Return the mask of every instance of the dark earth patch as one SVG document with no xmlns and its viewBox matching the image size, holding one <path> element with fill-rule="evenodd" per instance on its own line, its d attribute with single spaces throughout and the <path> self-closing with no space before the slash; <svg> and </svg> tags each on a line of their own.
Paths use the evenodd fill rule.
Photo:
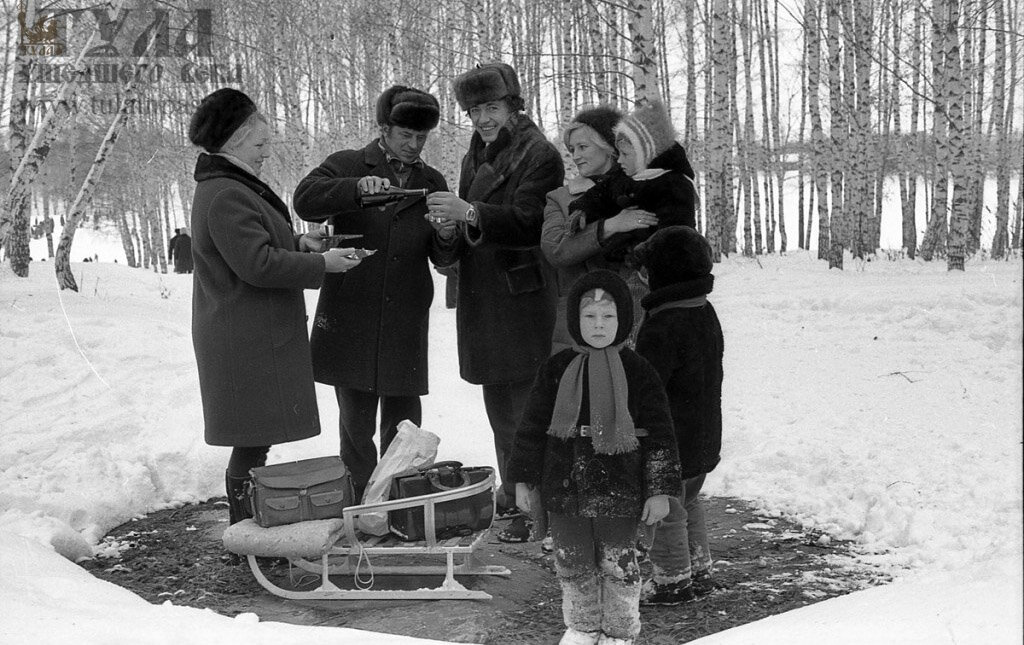
<svg viewBox="0 0 1024 645">
<path fill-rule="evenodd" d="M 207 608 L 228 617 L 252 611 L 263 621 L 344 627 L 448 641 L 502 645 L 557 643 L 563 630 L 560 593 L 550 556 L 543 554 L 537 542 L 510 546 L 490 537 L 478 553 L 482 563 L 504 565 L 512 571 L 512 577 L 459 577 L 466 587 L 485 590 L 495 597 L 489 601 L 357 601 L 305 602 L 286 600 L 268 593 L 255 581 L 247 565 L 225 566 L 220 537 L 226 525 L 226 502 L 222 499 L 158 512 L 119 526 L 100 545 L 111 555 L 82 563 L 93 575 L 128 589 L 151 602 Z M 643 631 L 637 645 L 681 643 L 865 587 L 887 582 L 887 577 L 854 562 L 850 545 L 807 531 L 784 519 L 763 517 L 742 499 L 706 498 L 706 514 L 716 579 L 728 586 L 694 602 L 672 607 L 643 607 L 641 612 Z M 291 574 L 286 563 L 273 568 L 269 575 L 286 578 Z M 378 577 L 377 586 L 403 582 Z M 351 587 L 351 581 L 338 581 L 339 586 Z"/>
</svg>

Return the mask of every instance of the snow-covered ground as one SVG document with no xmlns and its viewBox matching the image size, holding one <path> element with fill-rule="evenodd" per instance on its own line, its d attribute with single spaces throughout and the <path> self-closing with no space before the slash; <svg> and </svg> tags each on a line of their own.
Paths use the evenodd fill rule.
<svg viewBox="0 0 1024 645">
<path fill-rule="evenodd" d="M 894 584 L 855 593 L 702 639 L 701 643 L 1020 643 L 1022 618 L 1022 262 L 969 262 L 965 273 L 947 273 L 944 263 L 847 261 L 847 271 L 836 271 L 800 252 L 782 258 L 728 259 L 716 267 L 715 302 L 726 336 L 723 462 L 706 482 L 707 493 L 747 498 L 770 514 L 780 514 L 858 544 L 859 558 L 895 577 Z M 423 641 L 347 630 L 261 623 L 252 614 L 231 619 L 191 608 L 150 605 L 125 590 L 94 579 L 54 550 L 73 558 L 90 555 L 108 529 L 147 512 L 221 495 L 228 450 L 204 445 L 197 379 L 190 339 L 191 276 L 157 274 L 103 261 L 73 264 L 81 292 L 58 292 L 50 263 L 34 263 L 28 280 L 0 271 L 0 643 L 191 643 L 180 625 L 195 626 L 204 643 L 398 643 Z M 454 319 L 437 291 L 431 329 L 431 394 L 424 400 L 424 427 L 442 436 L 439 458 L 493 464 L 494 456 L 479 390 L 458 380 Z M 271 462 L 336 453 L 336 404 L 329 389 L 318 389 L 324 432 L 317 438 L 273 448 Z M 317 293 L 306 292 L 311 310 Z"/>
</svg>

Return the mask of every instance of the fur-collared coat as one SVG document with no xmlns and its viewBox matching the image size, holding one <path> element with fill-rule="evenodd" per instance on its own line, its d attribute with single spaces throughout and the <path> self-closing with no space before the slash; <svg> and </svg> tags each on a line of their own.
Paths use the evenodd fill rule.
<svg viewBox="0 0 1024 645">
<path fill-rule="evenodd" d="M 345 242 L 341 245 L 377 250 L 349 272 L 328 275 L 321 290 L 312 330 L 313 365 L 316 381 L 382 395 L 401 396 L 422 395 L 428 392 L 428 338 L 429 308 L 433 298 L 433 283 L 428 260 L 441 261 L 437 234 L 424 217 L 427 211 L 426 200 L 411 198 L 382 207 L 360 208 L 356 202 L 358 180 L 365 176 L 385 177 L 398 186 L 397 176 L 376 139 L 362 149 L 335 152 L 298 184 L 293 201 L 297 214 L 304 220 L 334 224 L 336 233 L 360 234 L 364 237 Z M 425 164 L 412 169 L 404 187 L 444 191 L 448 189 L 442 174 Z"/>
<path fill-rule="evenodd" d="M 542 361 L 549 356 L 557 295 L 552 273 L 539 248 L 546 194 L 563 183 L 564 169 L 560 155 L 532 121 L 520 113 L 511 129 L 503 127 L 496 141 L 487 146 L 475 132 L 461 169 L 459 196 L 473 205 L 478 213 L 477 227 L 459 224 L 459 234 L 447 244 L 447 258 L 442 266 L 458 263 L 458 291 L 457 326 L 461 378 L 473 384 L 508 383 L 532 379 Z"/>
<path fill-rule="evenodd" d="M 307 330 L 303 289 L 318 289 L 324 277 L 325 263 L 321 254 L 298 252 L 287 208 L 267 185 L 220 156 L 201 154 L 195 169 L 196 186 L 191 219 L 194 266 L 193 283 L 192 336 L 198 369 L 207 444 L 222 446 L 263 446 L 315 437 L 320 431 Z"/>
<path fill-rule="evenodd" d="M 538 373 L 516 435 L 515 445 L 508 468 L 508 477 L 513 481 L 539 485 L 546 511 L 574 516 L 639 518 L 646 499 L 659 494 L 677 496 L 681 488 L 678 457 L 664 390 L 653 367 L 631 349 L 622 348 L 620 354 L 628 385 L 628 408 L 636 427 L 647 430 L 650 435 L 640 438 L 638 450 L 614 455 L 596 454 L 590 437 L 558 438 L 548 435 L 560 381 L 567 367 L 577 353 L 572 349 L 562 350 L 548 359 Z M 579 423 L 588 424 L 589 399 L 584 393 Z"/>
<path fill-rule="evenodd" d="M 638 333 L 636 351 L 653 365 L 664 384 L 668 398 L 679 450 L 683 478 L 689 478 L 711 472 L 719 462 L 722 437 L 722 417 L 721 406 L 724 342 L 722 329 L 714 308 L 709 301 L 700 306 L 675 307 L 671 305 L 705 294 L 709 290 L 704 280 L 672 284 L 652 292 L 642 300 L 647 315 Z"/>
</svg>

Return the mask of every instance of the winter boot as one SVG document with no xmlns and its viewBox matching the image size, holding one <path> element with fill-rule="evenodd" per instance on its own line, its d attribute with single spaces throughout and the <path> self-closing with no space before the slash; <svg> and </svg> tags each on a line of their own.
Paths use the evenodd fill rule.
<svg viewBox="0 0 1024 645">
<path fill-rule="evenodd" d="M 708 572 L 694 574 L 692 582 L 692 586 L 694 594 L 699 597 L 709 594 L 717 590 L 727 589 L 728 586 L 717 580 Z"/>
<path fill-rule="evenodd" d="M 251 518 L 252 514 L 246 496 L 246 484 L 252 479 L 249 477 L 234 477 L 226 472 L 225 478 L 227 497 L 229 508 L 229 524 L 236 524 L 244 519 Z"/>
<path fill-rule="evenodd" d="M 598 645 L 633 645 L 635 641 L 630 638 L 620 638 L 612 637 L 602 633 L 600 639 L 597 641 Z"/>
<path fill-rule="evenodd" d="M 672 582 L 657 582 L 653 580 L 648 581 L 644 584 L 641 595 L 641 604 L 647 606 L 657 605 L 662 606 L 676 605 L 695 600 L 695 593 L 690 579 L 684 579 Z"/>
<path fill-rule="evenodd" d="M 585 632 L 577 630 L 573 628 L 568 628 L 563 635 L 558 645 L 596 645 L 602 635 L 599 631 L 590 632 Z"/>
</svg>

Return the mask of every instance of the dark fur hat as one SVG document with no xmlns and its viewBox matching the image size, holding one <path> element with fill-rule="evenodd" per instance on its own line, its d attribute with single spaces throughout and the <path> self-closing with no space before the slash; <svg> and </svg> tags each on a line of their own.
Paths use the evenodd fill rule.
<svg viewBox="0 0 1024 645">
<path fill-rule="evenodd" d="M 189 140 L 194 144 L 202 147 L 208 152 L 218 152 L 222 146 L 250 115 L 257 112 L 257 108 L 253 101 L 243 92 L 230 88 L 221 88 L 206 96 L 200 103 L 189 124 Z"/>
<path fill-rule="evenodd" d="M 566 299 L 566 314 L 568 331 L 573 340 L 580 345 L 584 344 L 580 329 L 580 303 L 583 296 L 593 289 L 602 289 L 615 300 L 618 323 L 617 332 L 612 344 L 617 345 L 625 341 L 631 330 L 633 322 L 633 301 L 627 284 L 617 273 L 604 269 L 598 269 L 580 276 L 572 285 Z"/>
<path fill-rule="evenodd" d="M 378 99 L 376 107 L 376 119 L 379 126 L 397 126 L 419 131 L 427 131 L 436 127 L 439 121 L 440 115 L 439 103 L 434 96 L 426 92 L 406 86 L 394 85 L 382 93 Z"/>
<path fill-rule="evenodd" d="M 568 146 L 568 137 L 578 124 L 589 126 L 613 149 L 615 148 L 615 136 L 614 129 L 619 123 L 623 117 L 622 113 L 613 107 L 605 105 L 601 105 L 596 107 L 583 110 L 577 114 L 565 132 L 565 142 Z"/>
<path fill-rule="evenodd" d="M 496 62 L 483 64 L 456 77 L 453 84 L 455 94 L 461 108 L 468 111 L 473 106 L 492 101 L 507 99 L 512 110 L 518 112 L 524 108 L 519 80 L 516 71 L 508 64 Z"/>
<path fill-rule="evenodd" d="M 710 277 L 713 265 L 712 250 L 707 240 L 692 227 L 678 225 L 660 229 L 646 241 L 634 248 L 635 261 L 647 268 L 649 286 L 652 292 L 672 285 Z M 710 293 L 710 288 L 703 292 Z"/>
</svg>

